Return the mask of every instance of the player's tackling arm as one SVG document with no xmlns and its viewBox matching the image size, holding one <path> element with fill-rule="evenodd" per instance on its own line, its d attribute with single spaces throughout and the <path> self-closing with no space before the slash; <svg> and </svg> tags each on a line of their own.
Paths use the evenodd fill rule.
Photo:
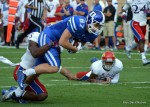
<svg viewBox="0 0 150 107">
<path fill-rule="evenodd" d="M 29 43 L 29 48 L 31 55 L 35 58 L 36 58 L 42 55 L 48 51 L 46 50 L 49 50 L 50 49 L 52 45 L 49 45 L 47 44 L 41 47 L 40 46 L 39 48 L 37 43 L 30 40 Z"/>
</svg>

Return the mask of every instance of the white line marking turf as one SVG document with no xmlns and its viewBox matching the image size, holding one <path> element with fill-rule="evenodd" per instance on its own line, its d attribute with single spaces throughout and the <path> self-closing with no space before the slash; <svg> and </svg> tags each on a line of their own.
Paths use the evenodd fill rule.
<svg viewBox="0 0 150 107">
<path fill-rule="evenodd" d="M 110 84 L 106 84 L 94 83 L 83 82 L 79 81 L 81 82 L 75 83 L 69 84 L 71 83 L 67 84 L 59 84 L 60 85 L 68 86 L 69 85 L 78 86 L 81 85 L 79 86 L 83 85 L 87 86 L 88 85 L 100 85 L 107 86 Z M 150 82 L 145 82 L 147 81 L 143 82 L 121 82 L 117 84 L 150 84 Z M 67 82 L 70 80 L 50 80 L 48 81 L 56 82 L 60 82 L 60 81 L 68 83 Z M 53 86 L 57 86 L 58 84 L 43 84 L 48 87 Z M 149 86 L 139 87 L 141 86 L 137 87 L 132 87 L 135 88 L 141 89 L 144 88 L 150 88 Z M 9 88 L 12 86 L 0 86 L 0 88 Z M 17 86 L 16 85 L 16 87 L 17 87 Z"/>
<path fill-rule="evenodd" d="M 149 66 L 145 67 L 146 66 L 142 67 L 125 67 L 127 68 L 140 69 L 138 68 L 145 69 L 150 68 L 150 66 L 148 67 Z M 85 68 L 91 68 L 89 67 L 64 67 L 67 68 L 72 68 L 76 69 Z M 0 69 L 7 69 L 14 68 L 16 67 L 0 67 Z"/>
</svg>

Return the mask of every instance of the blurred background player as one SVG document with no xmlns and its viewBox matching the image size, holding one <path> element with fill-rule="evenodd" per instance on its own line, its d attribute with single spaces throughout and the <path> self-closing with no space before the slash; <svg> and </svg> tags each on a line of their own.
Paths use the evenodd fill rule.
<svg viewBox="0 0 150 107">
<path fill-rule="evenodd" d="M 4 33 L 3 31 L 4 37 L 4 42 L 3 46 L 11 46 L 9 45 L 14 46 L 14 41 L 15 27 L 13 26 L 12 30 L 11 34 L 12 33 L 11 37 L 11 41 L 7 43 L 6 41 L 7 35 L 8 20 L 8 16 L 9 12 L 8 14 L 9 6 L 9 0 L 1 0 L 1 4 L 2 2 L 0 9 L 1 7 L 1 14 L 0 12 L 1 15 L 3 28 L 4 30 L 3 29 Z"/>
<path fill-rule="evenodd" d="M 114 19 L 116 11 L 115 7 L 112 5 L 112 0 L 107 0 L 108 5 L 109 6 L 105 7 L 104 11 L 105 19 L 105 24 L 104 28 L 103 33 L 105 37 L 105 50 L 109 50 L 109 42 L 110 36 L 112 39 L 113 45 L 112 49 L 113 47 L 113 50 L 117 50 L 116 43 L 116 38 L 114 34 Z"/>
<path fill-rule="evenodd" d="M 144 49 L 145 53 L 149 51 L 150 47 L 150 34 L 149 36 L 150 32 L 150 29 L 149 31 L 150 27 L 149 28 L 150 24 L 150 9 L 149 11 L 148 9 L 149 13 L 147 13 L 147 20 L 146 29 L 145 42 Z"/>
<path fill-rule="evenodd" d="M 48 6 L 49 6 L 51 11 L 46 11 L 47 16 L 46 14 L 47 17 L 46 18 L 46 24 L 51 24 L 55 22 L 56 22 L 56 18 L 55 13 L 58 3 L 54 0 L 48 0 L 46 1 Z"/>
<path fill-rule="evenodd" d="M 130 46 L 132 43 L 133 41 L 134 43 L 133 35 L 130 24 L 132 20 L 133 15 L 131 9 L 132 8 L 129 8 L 126 13 L 126 16 L 121 18 L 123 18 L 123 24 L 124 32 L 125 46 L 126 47 Z M 134 46 L 134 48 L 135 48 L 135 47 Z"/>
<path fill-rule="evenodd" d="M 148 61 L 145 55 L 144 48 L 145 41 L 146 27 L 147 17 L 146 19 L 147 14 L 144 12 L 148 10 L 148 5 L 150 5 L 150 0 L 145 1 L 135 0 L 136 1 L 131 0 L 127 0 L 123 8 L 123 11 L 122 16 L 123 16 L 127 13 L 125 13 L 131 6 L 132 14 L 133 12 L 133 17 L 131 23 L 131 28 L 134 35 L 134 37 L 135 43 L 133 43 L 129 46 L 125 47 L 126 51 L 126 53 L 129 59 L 131 57 L 130 54 L 131 51 L 135 45 L 138 45 L 139 47 L 140 52 L 143 65 L 145 65 L 150 64 L 150 61 Z"/>
<path fill-rule="evenodd" d="M 56 21 L 61 21 L 62 20 L 61 13 L 62 8 L 64 0 L 59 0 L 59 5 L 57 7 L 54 15 L 56 16 Z"/>
<path fill-rule="evenodd" d="M 98 10 L 102 12 L 103 12 L 102 9 L 102 7 L 99 2 L 101 1 L 99 0 L 93 0 L 94 5 L 93 10 L 94 12 L 94 10 Z M 101 38 L 99 37 L 102 35 L 100 35 L 95 39 L 94 43 L 95 41 L 95 47 L 91 48 L 95 50 L 100 50 L 100 42 Z"/>
<path fill-rule="evenodd" d="M 41 0 L 32 0 L 24 6 L 27 8 L 30 8 L 31 10 L 31 15 L 29 19 L 30 24 L 26 31 L 22 34 L 17 37 L 16 44 L 16 48 L 19 49 L 19 43 L 21 43 L 24 38 L 25 37 L 35 29 L 38 28 L 38 32 L 41 32 L 43 30 L 44 26 L 41 21 L 42 21 L 42 18 L 45 7 L 49 12 L 50 10 L 50 6 L 49 8 L 45 1 Z"/>
<path fill-rule="evenodd" d="M 64 4 L 63 2 L 61 13 L 62 13 L 62 19 L 64 19 L 73 15 L 74 10 L 72 6 L 70 4 L 70 0 L 64 0 Z"/>
<path fill-rule="evenodd" d="M 76 10 L 74 10 L 74 15 L 78 15 L 86 17 L 88 13 L 88 6 L 85 2 L 85 0 L 76 0 L 77 2 L 77 4 L 79 4 L 76 8 Z"/>
<path fill-rule="evenodd" d="M 94 57 L 93 59 L 92 57 L 91 64 L 92 62 L 89 72 L 79 72 L 76 74 L 77 78 L 79 78 L 80 81 L 85 81 L 97 83 L 118 83 L 119 79 L 120 73 L 123 69 L 123 66 L 122 61 L 121 61 L 115 57 L 114 53 L 110 51 L 105 51 L 107 52 L 104 52 L 101 58 L 101 60 L 98 59 Z"/>
</svg>

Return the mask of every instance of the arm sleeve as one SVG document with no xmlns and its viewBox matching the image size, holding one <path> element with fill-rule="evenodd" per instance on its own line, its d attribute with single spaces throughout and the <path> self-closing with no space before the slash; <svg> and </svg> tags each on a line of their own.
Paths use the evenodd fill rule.
<svg viewBox="0 0 150 107">
<path fill-rule="evenodd" d="M 51 10 L 50 5 L 49 7 L 48 1 L 45 1 L 44 4 L 45 8 Z"/>
<path fill-rule="evenodd" d="M 128 10 L 130 6 L 129 3 L 127 3 L 123 6 L 123 10 L 127 11 Z"/>
<path fill-rule="evenodd" d="M 111 81 L 112 84 L 118 83 L 120 75 L 118 72 L 118 75 L 117 73 Z"/>
</svg>

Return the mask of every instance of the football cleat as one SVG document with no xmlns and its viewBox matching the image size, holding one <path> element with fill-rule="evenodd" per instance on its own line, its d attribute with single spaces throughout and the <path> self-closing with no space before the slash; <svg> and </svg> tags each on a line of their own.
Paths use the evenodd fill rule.
<svg viewBox="0 0 150 107">
<path fill-rule="evenodd" d="M 17 81 L 19 86 L 23 91 L 24 87 L 24 80 L 26 79 L 26 75 L 24 74 L 22 70 L 18 70 L 20 71 L 17 73 L 18 80 Z"/>
<path fill-rule="evenodd" d="M 13 93 L 16 89 L 16 87 L 10 87 L 10 89 L 8 90 L 2 90 L 2 94 L 1 101 L 4 101 L 12 99 L 11 98 L 11 93 Z"/>
<path fill-rule="evenodd" d="M 12 87 L 10 87 L 8 91 L 14 90 L 18 88 L 14 86 Z"/>
<path fill-rule="evenodd" d="M 127 50 L 127 47 L 125 47 L 125 51 L 128 58 L 131 59 L 131 51 Z"/>
<path fill-rule="evenodd" d="M 29 103 L 27 101 L 20 97 L 17 97 L 15 93 L 16 92 L 13 92 L 11 98 L 13 100 L 21 104 L 24 104 Z"/>
<path fill-rule="evenodd" d="M 150 61 L 146 60 L 148 59 L 143 59 L 142 62 L 143 62 L 143 66 L 150 64 Z"/>
</svg>

